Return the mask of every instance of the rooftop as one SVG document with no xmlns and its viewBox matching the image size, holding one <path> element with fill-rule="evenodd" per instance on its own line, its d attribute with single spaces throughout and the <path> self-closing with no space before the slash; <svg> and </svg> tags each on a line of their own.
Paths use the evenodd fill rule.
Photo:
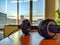
<svg viewBox="0 0 60 45">
<path fill-rule="evenodd" d="M 7 14 L 0 12 L 0 16 L 7 16 Z"/>
</svg>

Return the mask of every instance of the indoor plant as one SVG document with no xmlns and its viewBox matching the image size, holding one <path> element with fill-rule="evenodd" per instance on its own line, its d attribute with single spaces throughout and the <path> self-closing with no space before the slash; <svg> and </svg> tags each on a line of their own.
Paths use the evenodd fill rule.
<svg viewBox="0 0 60 45">
<path fill-rule="evenodd" d="M 59 9 L 55 11 L 54 14 L 56 16 L 55 21 L 58 23 L 56 24 L 60 24 L 60 10 Z"/>
</svg>

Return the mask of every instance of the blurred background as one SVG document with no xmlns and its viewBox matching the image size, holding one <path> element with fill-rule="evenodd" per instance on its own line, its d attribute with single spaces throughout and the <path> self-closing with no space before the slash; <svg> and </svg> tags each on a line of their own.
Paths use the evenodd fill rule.
<svg viewBox="0 0 60 45">
<path fill-rule="evenodd" d="M 57 21 L 56 22 L 59 24 L 60 22 L 58 22 L 60 19 L 56 17 L 59 17 L 57 16 L 59 14 L 56 12 L 56 13 L 54 13 L 56 10 L 59 10 L 60 13 L 60 4 L 59 3 L 60 3 L 60 0 L 54 0 L 51 2 L 51 4 L 50 3 L 46 3 L 49 2 L 49 1 L 46 0 L 33 0 L 33 4 L 32 4 L 32 16 L 33 18 L 32 18 L 32 24 L 34 27 L 35 25 L 38 26 L 38 25 L 40 21 L 44 20 L 44 19 L 51 18 Z M 16 0 L 0 0 L 0 40 L 4 38 L 4 35 L 3 34 L 4 34 L 4 27 L 5 25 L 15 25 L 17 21 L 17 3 Z M 21 24 L 22 19 L 29 19 L 30 20 L 30 0 L 19 0 L 19 6 L 18 7 L 19 9 L 18 10 L 19 12 L 18 12 L 19 13 L 18 19 L 19 19 L 19 24 Z M 51 15 L 53 15 L 52 17 Z M 21 17 L 22 15 L 23 17 Z M 49 7 L 51 7 L 49 8 Z M 51 12 L 53 12 L 51 13 Z M 50 5 L 49 4 L 50 4 Z M 49 6 L 48 5 L 49 5 Z M 60 15 L 60 14 L 59 15 Z"/>
</svg>

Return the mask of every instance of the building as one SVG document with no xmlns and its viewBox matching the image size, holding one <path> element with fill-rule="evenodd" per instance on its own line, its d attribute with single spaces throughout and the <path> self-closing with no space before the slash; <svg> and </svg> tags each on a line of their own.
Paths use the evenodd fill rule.
<svg viewBox="0 0 60 45">
<path fill-rule="evenodd" d="M 0 28 L 3 28 L 6 23 L 7 15 L 3 13 L 0 12 Z"/>
</svg>

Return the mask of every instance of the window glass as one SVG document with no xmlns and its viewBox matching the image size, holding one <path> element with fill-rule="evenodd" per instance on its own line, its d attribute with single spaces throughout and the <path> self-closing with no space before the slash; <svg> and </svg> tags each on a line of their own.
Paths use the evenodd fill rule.
<svg viewBox="0 0 60 45">
<path fill-rule="evenodd" d="M 7 25 L 16 24 L 16 17 L 17 19 L 16 15 L 17 16 L 16 12 L 17 14 L 16 10 L 17 10 L 16 2 L 13 1 L 15 0 L 7 0 L 6 4 L 7 2 L 7 7 L 5 11 L 7 12 L 7 22 L 6 23 Z"/>
<path fill-rule="evenodd" d="M 6 21 L 5 21 L 7 16 L 5 12 L 5 0 L 0 0 L 0 28 L 3 28 Z"/>
<path fill-rule="evenodd" d="M 1 35 L 0 33 L 0 39 L 3 39 L 4 38 L 3 33 L 4 35 L 3 30 L 4 32 L 4 26 L 7 25 L 15 25 L 16 23 L 16 3 L 12 1 L 15 1 L 13 0 L 0 0 L 0 31 Z M 2 31 L 1 32 L 1 30 L 2 30 Z"/>
<path fill-rule="evenodd" d="M 3 30 L 5 23 L 6 25 L 6 20 L 7 16 L 5 12 L 5 0 L 0 0 L 0 40 L 3 39 Z"/>
<path fill-rule="evenodd" d="M 29 0 L 19 0 L 19 12 L 20 16 L 23 15 L 25 19 L 29 19 L 30 13 L 30 4 Z"/>
<path fill-rule="evenodd" d="M 60 0 L 59 1 L 59 12 L 60 10 Z"/>
<path fill-rule="evenodd" d="M 45 13 L 45 0 L 33 0 L 33 25 L 37 25 L 40 24 L 38 22 L 42 21 L 44 19 Z M 36 24 L 37 22 L 38 24 Z"/>
</svg>

